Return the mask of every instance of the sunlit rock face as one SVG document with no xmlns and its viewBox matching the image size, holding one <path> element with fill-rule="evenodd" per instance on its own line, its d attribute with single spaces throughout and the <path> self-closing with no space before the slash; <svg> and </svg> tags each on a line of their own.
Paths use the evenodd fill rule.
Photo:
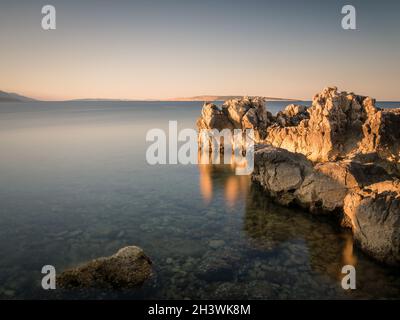
<svg viewBox="0 0 400 320">
<path fill-rule="evenodd" d="M 307 110 L 308 109 L 307 107 L 302 105 L 290 104 L 282 111 L 278 112 L 277 116 L 276 117 L 276 123 L 280 126 L 282 127 L 297 126 L 302 120 L 309 119 L 309 114 Z"/>
<path fill-rule="evenodd" d="M 304 114 L 304 109 L 300 114 L 302 117 L 301 121 L 297 121 L 291 122 L 295 125 L 282 125 L 282 123 L 277 123 L 269 128 L 266 141 L 275 146 L 284 148 L 290 151 L 304 154 L 308 158 L 313 161 L 333 161 L 357 150 L 358 144 L 362 137 L 362 126 L 367 118 L 367 108 L 374 108 L 373 101 L 369 98 L 345 92 L 339 92 L 336 87 L 329 87 L 314 96 L 311 107 L 307 109 L 308 117 Z"/>
<path fill-rule="evenodd" d="M 220 109 L 214 105 L 205 104 L 197 125 L 199 129 L 255 129 L 254 142 L 260 144 L 255 147 L 254 168 L 252 180 L 262 186 L 266 193 L 282 205 L 298 205 L 314 213 L 325 213 L 339 215 L 342 226 L 351 228 L 356 241 L 363 250 L 376 259 L 382 262 L 396 265 L 400 264 L 400 194 L 399 190 L 400 164 L 400 109 L 380 109 L 375 106 L 375 99 L 339 90 L 335 87 L 327 87 L 322 92 L 315 95 L 311 106 L 289 105 L 275 116 L 265 110 L 263 98 L 248 98 L 229 100 Z"/>
<path fill-rule="evenodd" d="M 375 106 L 375 100 L 369 97 L 358 95 L 344 91 L 340 91 L 335 87 L 328 87 L 314 96 L 311 107 L 291 104 L 275 116 L 266 110 L 264 99 L 259 97 L 227 100 L 220 109 L 212 103 L 204 103 L 201 116 L 196 123 L 199 130 L 248 129 L 254 129 L 254 142 L 267 144 L 305 155 L 310 160 L 316 162 L 336 161 L 340 159 L 357 157 L 357 161 L 364 162 L 368 157 L 375 156 L 381 165 L 395 173 L 400 174 L 400 113 L 400 109 L 380 109 Z"/>
<path fill-rule="evenodd" d="M 235 129 L 243 130 L 250 129 L 254 130 L 254 142 L 257 143 L 264 141 L 266 136 L 266 128 L 275 120 L 271 113 L 266 111 L 264 104 L 265 104 L 265 100 L 260 97 L 246 97 L 239 99 L 232 99 L 225 102 L 221 108 L 212 103 L 204 103 L 201 116 L 197 121 L 197 127 L 200 133 L 203 130 L 209 131 L 215 129 L 221 131 L 224 129 L 234 130 Z M 199 146 L 203 146 L 208 141 L 210 143 L 212 142 L 210 138 L 199 135 Z M 231 143 L 233 144 L 236 142 L 232 140 Z M 208 139 L 205 141 L 202 139 Z"/>
<path fill-rule="evenodd" d="M 378 110 L 371 107 L 368 111 L 368 117 L 363 126 L 363 132 L 364 136 L 360 144 L 360 152 L 363 154 L 376 154 L 380 159 L 378 160 L 386 160 L 386 164 L 381 161 L 383 166 L 394 173 L 400 173 L 400 109 L 386 109 Z"/>
</svg>

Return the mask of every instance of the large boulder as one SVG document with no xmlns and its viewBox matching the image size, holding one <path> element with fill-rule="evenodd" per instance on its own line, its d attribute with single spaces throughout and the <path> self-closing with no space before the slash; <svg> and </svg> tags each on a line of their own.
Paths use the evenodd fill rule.
<svg viewBox="0 0 400 320">
<path fill-rule="evenodd" d="M 400 264 L 400 180 L 390 180 L 370 185 L 362 189 L 353 191 L 348 194 L 344 201 L 344 211 L 347 217 L 348 224 L 351 227 L 356 241 L 363 250 L 376 259 L 387 264 L 396 265 Z"/>
<path fill-rule="evenodd" d="M 68 289 L 100 288 L 105 289 L 131 289 L 141 286 L 152 274 L 152 263 L 149 257 L 147 257 L 141 248 L 134 246 L 129 246 L 121 249 L 115 254 L 109 257 L 102 257 L 89 262 L 79 267 L 64 271 L 58 276 L 56 282 L 58 287 Z"/>
<path fill-rule="evenodd" d="M 334 162 L 330 162 L 318 163 L 315 165 L 302 154 L 290 152 L 284 149 L 267 145 L 263 147 L 258 147 L 255 156 L 254 170 L 252 179 L 260 184 L 269 195 L 273 197 L 276 201 L 284 205 L 297 204 L 313 212 L 323 213 L 338 212 L 343 208 L 343 202 L 345 197 L 349 191 L 357 188 L 361 188 L 367 185 L 390 178 L 390 177 L 383 169 L 372 164 L 363 164 L 345 160 Z"/>
</svg>

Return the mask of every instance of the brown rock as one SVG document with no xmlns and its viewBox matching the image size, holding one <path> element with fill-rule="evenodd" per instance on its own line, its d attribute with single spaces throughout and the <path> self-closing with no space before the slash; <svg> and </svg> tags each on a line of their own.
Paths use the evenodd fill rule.
<svg viewBox="0 0 400 320">
<path fill-rule="evenodd" d="M 287 120 L 284 127 L 281 122 L 269 127 L 266 141 L 271 144 L 278 147 L 284 148 L 290 151 L 304 154 L 309 159 L 313 161 L 333 161 L 357 149 L 357 144 L 362 137 L 362 125 L 366 118 L 366 112 L 362 105 L 365 97 L 353 95 L 346 92 L 338 92 L 336 87 L 328 87 L 314 97 L 311 107 L 307 109 L 307 115 L 303 109 L 300 119 L 295 117 L 296 121 L 292 121 L 287 127 Z M 298 125 L 292 125 L 298 123 Z"/>
<path fill-rule="evenodd" d="M 370 184 L 391 178 L 383 169 L 372 164 L 363 164 L 345 160 L 334 162 L 319 163 L 314 166 L 304 155 L 300 154 L 292 153 L 284 149 L 269 146 L 265 146 L 255 151 L 255 169 L 252 176 L 253 180 L 258 182 L 266 191 L 280 203 L 286 205 L 293 203 L 298 204 L 312 212 L 334 212 L 342 209 L 344 199 L 349 190 L 360 188 Z"/>
<path fill-rule="evenodd" d="M 117 253 L 109 257 L 99 258 L 89 262 L 79 267 L 65 271 L 57 277 L 57 286 L 65 289 L 84 288 L 124 289 L 130 289 L 135 288 L 141 285 L 152 275 L 151 260 L 146 256 L 141 248 L 134 246 L 129 246 L 119 250 Z"/>
<path fill-rule="evenodd" d="M 360 190 L 350 192 L 346 197 L 344 201 L 344 211 L 347 217 L 353 232 L 355 240 L 361 248 L 371 256 L 378 260 L 387 264 L 396 265 L 400 264 L 400 182 L 397 180 L 377 183 Z"/>
<path fill-rule="evenodd" d="M 372 110 L 368 114 L 368 118 L 363 127 L 364 138 L 363 139 L 360 146 L 360 152 L 365 153 L 376 153 L 381 158 L 395 164 L 399 173 L 400 171 L 400 109 Z"/>
</svg>

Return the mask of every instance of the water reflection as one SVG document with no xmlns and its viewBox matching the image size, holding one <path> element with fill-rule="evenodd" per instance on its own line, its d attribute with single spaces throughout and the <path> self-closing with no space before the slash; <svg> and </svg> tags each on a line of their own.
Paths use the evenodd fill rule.
<svg viewBox="0 0 400 320">
<path fill-rule="evenodd" d="M 223 194 L 225 204 L 227 208 L 233 208 L 243 201 L 245 202 L 245 211 L 243 219 L 243 232 L 246 238 L 248 255 L 265 256 L 271 272 L 281 270 L 287 279 L 291 279 L 296 282 L 301 277 L 309 280 L 311 284 L 315 275 L 329 278 L 328 283 L 340 291 L 340 282 L 343 276 L 341 272 L 343 265 L 348 264 L 356 266 L 357 260 L 353 248 L 353 239 L 351 234 L 336 227 L 335 222 L 325 217 L 313 217 L 300 209 L 286 208 L 276 204 L 270 199 L 255 185 L 251 185 L 249 176 L 235 176 L 235 165 L 199 165 L 200 190 L 205 203 L 210 204 L 218 194 Z M 303 283 L 303 287 L 309 287 L 310 292 L 316 289 L 311 285 Z M 334 296 L 341 296 L 342 292 L 334 292 Z M 286 281 L 280 276 L 280 281 Z M 303 276 L 305 271 L 308 276 Z"/>
<path fill-rule="evenodd" d="M 224 194 L 225 203 L 228 208 L 233 208 L 237 205 L 239 200 L 245 199 L 246 196 L 249 189 L 250 180 L 250 176 L 242 175 L 235 175 L 236 168 L 245 168 L 247 164 L 243 160 L 243 158 L 237 160 L 233 153 L 229 160 L 220 155 L 216 156 L 215 153 L 210 154 L 203 152 L 199 152 L 198 158 L 199 177 L 200 192 L 203 198 L 205 204 L 209 204 L 213 197 L 213 188 L 220 188 Z M 216 163 L 216 162 L 221 164 L 201 164 L 204 163 Z"/>
<path fill-rule="evenodd" d="M 10 105 L 7 114 L 0 113 L 0 169 L 3 183 L 0 188 L 0 271 L 0 298 L 58 298 L 58 291 L 42 291 L 40 270 L 44 264 L 52 264 L 60 271 L 98 257 L 111 255 L 120 248 L 129 245 L 140 245 L 154 262 L 156 277 L 137 293 L 104 292 L 81 296 L 87 298 L 209 299 L 214 298 L 269 299 L 305 298 L 400 298 L 400 274 L 368 259 L 354 248 L 351 235 L 341 230 L 331 221 L 294 209 L 284 208 L 272 203 L 261 190 L 250 186 L 249 176 L 235 176 L 234 165 L 166 166 L 150 166 L 146 164 L 144 155 L 146 151 L 145 136 L 148 129 L 165 126 L 165 119 L 178 119 L 183 127 L 191 127 L 201 108 L 201 103 L 178 106 L 159 104 L 150 107 L 141 103 L 109 104 L 99 111 L 97 106 L 53 104 L 37 105 L 24 104 Z M 344 293 L 340 286 L 341 265 L 357 263 L 357 290 Z M 74 293 L 70 298 L 79 299 Z"/>
</svg>

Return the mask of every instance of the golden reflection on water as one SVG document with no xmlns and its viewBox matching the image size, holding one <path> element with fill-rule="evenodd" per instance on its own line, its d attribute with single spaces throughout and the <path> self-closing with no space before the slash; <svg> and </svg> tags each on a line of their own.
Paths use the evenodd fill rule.
<svg viewBox="0 0 400 320">
<path fill-rule="evenodd" d="M 276 230 L 282 227 L 281 223 L 289 209 L 285 208 L 281 220 L 278 216 L 266 213 L 264 208 L 269 208 L 279 215 L 280 206 L 272 203 L 268 197 L 258 192 L 251 191 L 250 176 L 241 176 L 235 174 L 235 170 L 238 165 L 232 158 L 231 163 L 226 165 L 220 164 L 199 164 L 199 184 L 201 196 L 206 204 L 210 204 L 214 198 L 222 194 L 227 208 L 233 208 L 245 200 L 247 216 L 251 212 L 259 217 L 251 220 L 247 233 L 252 238 L 261 236 L 263 240 L 269 245 L 278 246 L 281 241 L 286 241 L 291 238 L 297 238 L 300 234 L 305 239 L 309 250 L 314 258 L 310 260 L 311 266 L 317 270 L 326 273 L 331 277 L 340 281 L 343 277 L 341 270 L 344 265 L 349 265 L 356 266 L 357 262 L 357 258 L 353 250 L 353 238 L 351 234 L 346 232 L 335 239 L 339 242 L 335 244 L 331 243 L 332 249 L 334 253 L 328 256 L 320 252 L 321 248 L 315 247 L 315 239 L 309 236 L 313 233 L 304 232 L 303 227 L 299 226 L 293 229 L 288 229 L 285 237 L 278 236 L 286 230 Z M 311 228 L 313 224 L 318 222 L 309 220 L 300 215 L 297 220 L 304 223 Z M 258 208 L 264 201 L 270 204 L 266 206 L 262 205 L 262 209 L 258 209 L 254 211 L 248 209 L 254 207 Z M 269 235 L 279 235 L 273 239 L 269 239 Z M 292 210 L 290 214 L 297 215 L 296 210 Z M 322 230 L 326 230 L 327 226 L 321 226 Z M 324 246 L 322 239 L 318 244 Z M 262 197 L 261 203 L 257 197 Z M 275 224 L 273 219 L 277 219 Z M 254 221 L 259 222 L 254 225 Z M 261 227 L 259 224 L 263 221 Z"/>
<path fill-rule="evenodd" d="M 249 177 L 245 176 L 231 176 L 233 177 L 229 177 L 225 183 L 225 194 L 224 192 L 226 202 L 228 206 L 228 207 L 232 208 L 236 205 L 239 198 L 242 197 L 246 197 L 249 187 Z"/>
<path fill-rule="evenodd" d="M 198 158 L 199 160 L 199 178 L 200 192 L 203 198 L 205 204 L 209 204 L 213 198 L 214 188 L 223 191 L 225 202 L 228 208 L 232 208 L 239 203 L 239 199 L 243 199 L 248 195 L 250 176 L 242 175 L 235 175 L 235 169 L 239 167 L 246 167 L 246 163 L 242 160 L 238 163 L 234 155 L 232 155 L 229 164 L 224 164 L 223 155 L 219 159 L 221 164 L 212 164 L 210 163 L 215 163 L 215 159 L 210 159 L 216 155 L 205 154 L 204 152 L 199 152 Z M 209 162 L 210 164 L 200 164 Z"/>
<path fill-rule="evenodd" d="M 346 234 L 345 237 L 345 243 L 343 247 L 342 253 L 342 257 L 343 265 L 351 265 L 355 267 L 357 263 L 357 258 L 354 254 L 353 249 L 353 239 L 352 235 L 348 234 Z"/>
<path fill-rule="evenodd" d="M 200 192 L 202 196 L 205 203 L 208 204 L 211 202 L 213 191 L 213 185 L 210 172 L 211 170 L 211 165 L 198 165 L 200 173 L 199 177 L 200 181 L 199 180 L 200 186 Z"/>
</svg>

